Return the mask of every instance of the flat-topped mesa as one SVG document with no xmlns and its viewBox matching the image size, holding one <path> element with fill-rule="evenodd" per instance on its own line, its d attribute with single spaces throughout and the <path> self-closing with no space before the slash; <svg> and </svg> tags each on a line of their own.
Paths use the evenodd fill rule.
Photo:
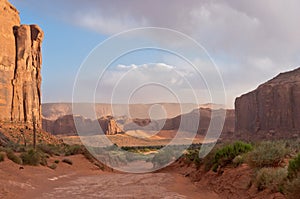
<svg viewBox="0 0 300 199">
<path fill-rule="evenodd" d="M 1 26 L 0 31 L 1 38 L 0 39 L 0 113 L 1 111 L 0 121 L 5 122 L 9 122 L 20 123 L 30 127 L 35 122 L 40 129 L 42 124 L 41 115 L 41 66 L 42 62 L 41 47 L 44 34 L 42 30 L 36 25 L 20 25 L 20 20 L 18 11 L 6 0 L 0 0 L 0 22 Z"/>
<path fill-rule="evenodd" d="M 273 133 L 280 132 L 285 136 L 289 136 L 284 133 L 292 133 L 293 136 L 299 135 L 300 129 L 300 68 L 296 69 L 296 70 L 280 74 L 271 80 L 261 85 L 255 90 L 236 99 L 235 105 L 236 115 L 236 131 L 244 131 L 252 133 L 260 131 L 267 131 Z"/>
</svg>

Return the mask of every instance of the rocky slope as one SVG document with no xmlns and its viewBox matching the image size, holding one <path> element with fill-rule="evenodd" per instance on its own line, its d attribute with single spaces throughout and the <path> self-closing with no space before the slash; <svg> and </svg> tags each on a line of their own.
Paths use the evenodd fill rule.
<svg viewBox="0 0 300 199">
<path fill-rule="evenodd" d="M 261 85 L 255 90 L 236 99 L 235 105 L 236 115 L 236 132 L 247 132 L 254 133 L 262 131 L 266 131 L 270 134 L 275 134 L 279 132 L 285 132 L 284 136 L 295 136 L 299 135 L 300 129 L 300 68 L 296 69 L 296 70 L 280 74 L 273 79 Z"/>
<path fill-rule="evenodd" d="M 41 84 L 41 64 L 42 60 L 41 55 L 41 45 L 43 38 L 43 32 L 37 25 L 21 25 L 19 14 L 16 8 L 11 5 L 7 0 L 0 0 L 0 22 L 1 26 L 0 31 L 0 113 L 1 111 L 0 121 L 5 122 L 11 122 L 22 123 L 27 126 L 31 126 L 34 119 L 38 127 L 41 127 Z"/>
</svg>

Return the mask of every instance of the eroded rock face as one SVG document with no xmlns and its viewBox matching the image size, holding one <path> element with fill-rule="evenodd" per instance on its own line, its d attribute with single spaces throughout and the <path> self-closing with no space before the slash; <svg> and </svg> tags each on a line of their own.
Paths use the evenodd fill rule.
<svg viewBox="0 0 300 199">
<path fill-rule="evenodd" d="M 300 132 L 300 68 L 296 69 L 296 70 L 280 74 L 273 79 L 260 86 L 255 90 L 236 99 L 235 105 L 236 115 L 236 131 L 244 131 L 252 133 L 261 131 L 276 132 L 282 131 L 289 132 Z"/>
<path fill-rule="evenodd" d="M 43 119 L 43 129 L 48 132 L 50 132 L 54 135 L 63 135 L 74 136 L 78 135 L 78 131 L 82 136 L 98 135 L 102 135 L 104 134 L 109 135 L 113 135 L 121 133 L 123 133 L 123 130 L 119 126 L 113 117 L 109 116 L 105 117 L 103 117 L 97 120 L 93 120 L 79 116 L 67 115 L 59 118 L 55 120 L 51 120 Z M 99 124 L 102 131 L 102 133 L 99 129 Z M 76 120 L 77 127 L 75 124 L 74 120 Z"/>
<path fill-rule="evenodd" d="M 5 122 L 9 121 L 13 122 L 22 123 L 30 127 L 35 119 L 37 127 L 41 127 L 41 65 L 42 61 L 41 50 L 41 45 L 43 38 L 43 32 L 37 25 L 20 25 L 20 20 L 18 11 L 6 0 L 0 0 L 0 22 L 1 26 L 0 31 L 0 113 L 1 111 L 0 120 Z"/>
</svg>

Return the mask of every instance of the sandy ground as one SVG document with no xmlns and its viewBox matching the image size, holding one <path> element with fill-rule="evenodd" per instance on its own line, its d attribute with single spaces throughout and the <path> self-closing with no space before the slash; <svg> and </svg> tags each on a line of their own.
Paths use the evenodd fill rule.
<svg viewBox="0 0 300 199">
<path fill-rule="evenodd" d="M 20 169 L 20 166 L 13 163 L 9 160 L 0 163 L 0 198 L 12 198 L 16 199 L 21 198 L 40 198 L 42 199 L 63 198 L 127 198 L 197 198 L 211 199 L 220 198 L 213 192 L 197 187 L 188 179 L 179 174 L 171 172 L 163 172 L 143 174 L 129 174 L 104 172 L 100 170 L 95 166 L 89 162 L 81 155 L 69 157 L 73 162 L 73 166 L 60 162 L 56 170 L 53 170 L 42 166 L 36 167 L 24 166 L 24 169 Z M 62 157 L 51 158 L 50 163 L 57 159 L 61 160 Z"/>
</svg>

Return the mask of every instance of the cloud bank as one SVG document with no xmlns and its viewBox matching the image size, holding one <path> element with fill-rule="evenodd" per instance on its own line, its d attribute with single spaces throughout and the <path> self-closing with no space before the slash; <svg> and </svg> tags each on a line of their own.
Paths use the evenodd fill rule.
<svg viewBox="0 0 300 199">
<path fill-rule="evenodd" d="M 300 1 L 296 0 L 254 0 L 250 1 L 244 0 L 191 0 L 187 1 L 175 0 L 170 1 L 150 0 L 130 0 L 126 1 L 120 0 L 92 0 L 86 1 L 82 0 L 46 1 L 29 0 L 27 5 L 32 5 L 51 15 L 60 17 L 68 23 L 109 36 L 116 33 L 132 28 L 151 26 L 170 28 L 180 31 L 192 37 L 206 48 L 218 66 L 224 79 L 228 97 L 228 106 L 232 106 L 235 97 L 252 89 L 280 72 L 296 68 L 300 61 Z"/>
</svg>

